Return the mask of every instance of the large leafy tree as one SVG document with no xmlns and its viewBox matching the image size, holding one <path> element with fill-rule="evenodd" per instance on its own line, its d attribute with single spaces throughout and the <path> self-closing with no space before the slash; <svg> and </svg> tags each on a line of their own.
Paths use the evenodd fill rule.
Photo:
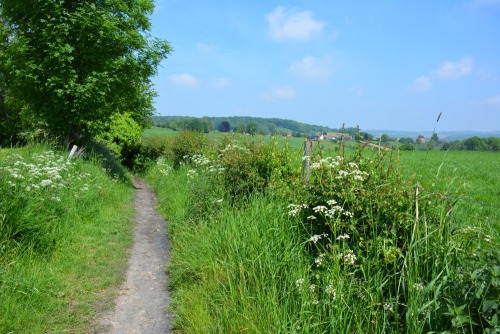
<svg viewBox="0 0 500 334">
<path fill-rule="evenodd" d="M 0 56 L 4 61 L 1 70 L 8 85 L 8 92 L 16 101 L 20 101 L 31 116 L 42 122 L 50 133 L 64 140 L 67 144 L 83 135 L 94 136 L 102 132 L 112 115 L 128 113 L 138 124 L 145 125 L 153 112 L 153 99 L 155 95 L 151 81 L 160 63 L 172 50 L 167 41 L 151 37 L 149 33 L 150 25 L 149 15 L 154 11 L 154 0 L 0 0 L 0 17 L 4 30 L 8 32 L 0 48 Z"/>
</svg>

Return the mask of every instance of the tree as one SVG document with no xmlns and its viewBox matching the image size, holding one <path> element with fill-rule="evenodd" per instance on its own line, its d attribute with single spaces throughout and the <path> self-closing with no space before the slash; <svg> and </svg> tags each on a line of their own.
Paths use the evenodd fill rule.
<svg viewBox="0 0 500 334">
<path fill-rule="evenodd" d="M 219 131 L 222 132 L 229 132 L 231 128 L 230 125 L 231 124 L 227 121 L 222 121 L 224 122 L 221 122 L 218 128 Z"/>
<path fill-rule="evenodd" d="M 253 135 L 258 133 L 258 129 L 256 124 L 253 122 L 251 122 L 247 124 L 246 129 L 246 133 L 251 134 Z"/>
<path fill-rule="evenodd" d="M 430 142 L 434 144 L 437 144 L 439 142 L 439 138 L 437 134 L 435 133 L 433 133 L 430 139 Z"/>
<path fill-rule="evenodd" d="M 148 34 L 150 27 L 149 15 L 154 11 L 154 0 L 110 0 L 106 1 L 92 0 L 85 1 L 65 0 L 52 1 L 42 0 L 0 0 L 0 23 L 10 29 L 8 42 L 1 45 L 0 53 L 7 62 L 1 69 L 8 76 L 9 92 L 34 117 L 42 122 L 50 134 L 64 139 L 66 145 L 83 135 L 94 136 L 103 132 L 112 115 L 128 113 L 137 124 L 145 126 L 153 112 L 153 99 L 155 95 L 150 78 L 156 74 L 160 63 L 171 51 L 170 45 L 164 40 L 153 38 Z"/>
<path fill-rule="evenodd" d="M 415 142 L 413 138 L 409 137 L 403 137 L 399 139 L 399 142 L 402 144 L 413 144 Z"/>
<path fill-rule="evenodd" d="M 463 141 L 463 146 L 465 150 L 476 151 L 486 151 L 490 150 L 490 148 L 486 142 L 478 136 L 474 136 Z"/>
<path fill-rule="evenodd" d="M 391 141 L 390 140 L 390 139 L 389 135 L 386 134 L 382 134 L 380 138 L 381 142 L 384 143 Z"/>
</svg>

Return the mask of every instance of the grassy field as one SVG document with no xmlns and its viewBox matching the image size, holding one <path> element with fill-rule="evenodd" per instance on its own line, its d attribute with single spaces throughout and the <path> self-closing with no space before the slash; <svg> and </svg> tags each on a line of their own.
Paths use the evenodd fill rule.
<svg viewBox="0 0 500 334">
<path fill-rule="evenodd" d="M 301 181 L 303 138 L 273 141 L 266 137 L 239 136 L 226 143 L 226 148 L 216 152 L 199 152 L 199 142 L 180 142 L 183 158 L 191 148 L 198 153 L 173 170 L 170 161 L 163 159 L 148 173 L 147 180 L 158 191 L 160 209 L 170 221 L 170 234 L 172 239 L 171 284 L 177 329 L 183 333 L 465 333 L 499 330 L 500 274 L 498 223 L 498 155 L 472 152 L 379 152 L 373 149 L 359 153 L 351 148 L 340 150 L 333 143 L 323 142 L 317 147 L 309 184 Z M 214 138 L 209 136 L 199 140 L 204 143 Z M 205 150 L 218 146 L 203 145 Z M 420 194 L 415 195 L 418 181 Z M 202 158 L 200 153 L 214 160 Z"/>
<path fill-rule="evenodd" d="M 404 151 L 400 153 L 401 168 L 407 175 L 414 174 L 422 184 L 423 188 L 430 192 L 437 191 L 445 191 L 460 198 L 455 209 L 455 216 L 458 224 L 462 226 L 471 226 L 480 227 L 486 230 L 487 234 L 494 235 L 496 239 L 500 241 L 500 174 L 497 169 L 500 164 L 500 155 L 495 152 L 442 151 Z"/>
<path fill-rule="evenodd" d="M 0 333 L 91 333 L 99 326 L 94 322 L 97 315 L 111 307 L 114 298 L 113 291 L 123 280 L 123 273 L 128 256 L 126 251 L 132 241 L 132 188 L 129 182 L 113 178 L 101 167 L 101 163 L 95 159 L 86 160 L 80 159 L 67 161 L 67 153 L 53 151 L 49 146 L 31 146 L 20 149 L 0 149 Z"/>
<path fill-rule="evenodd" d="M 143 138 L 158 137 L 174 137 L 179 133 L 175 131 L 167 128 L 153 127 L 150 128 L 146 129 L 143 133 Z"/>
</svg>

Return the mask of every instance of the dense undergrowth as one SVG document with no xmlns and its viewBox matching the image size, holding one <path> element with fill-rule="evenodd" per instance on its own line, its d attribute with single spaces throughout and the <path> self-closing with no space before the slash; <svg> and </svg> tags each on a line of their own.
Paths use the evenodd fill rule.
<svg viewBox="0 0 500 334">
<path fill-rule="evenodd" d="M 302 155 L 274 139 L 268 144 L 256 142 L 251 136 L 228 137 L 213 143 L 208 137 L 184 135 L 184 140 L 176 139 L 164 147 L 163 156 L 146 176 L 158 193 L 160 208 L 169 220 L 173 248 L 170 269 L 177 328 L 184 333 L 480 333 L 500 333 L 500 256 L 496 240 L 479 228 L 469 228 L 454 214 L 461 194 L 450 188 L 429 192 L 425 179 L 403 176 L 400 171 L 397 152 L 373 151 L 361 146 L 349 152 L 341 145 L 333 152 L 316 149 L 310 159 L 310 174 L 307 182 L 302 178 Z"/>
<path fill-rule="evenodd" d="M 131 243 L 132 210 L 130 206 L 132 190 L 129 182 L 109 175 L 109 170 L 104 170 L 102 159 L 90 153 L 84 158 L 69 159 L 67 152 L 58 151 L 46 145 L 30 145 L 21 149 L 0 149 L 0 333 L 87 333 L 92 328 L 96 310 L 103 307 L 113 297 L 107 288 L 118 285 L 123 278 L 120 273 L 126 264 L 127 255 L 125 250 Z"/>
</svg>

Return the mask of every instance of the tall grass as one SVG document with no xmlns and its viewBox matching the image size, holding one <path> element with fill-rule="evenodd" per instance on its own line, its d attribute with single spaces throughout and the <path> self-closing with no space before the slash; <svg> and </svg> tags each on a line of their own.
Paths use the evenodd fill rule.
<svg viewBox="0 0 500 334">
<path fill-rule="evenodd" d="M 95 313 L 113 297 L 110 287 L 117 286 L 123 278 L 122 272 L 127 260 L 126 248 L 131 244 L 131 219 L 133 212 L 130 206 L 132 192 L 129 183 L 111 178 L 96 159 L 84 160 L 68 160 L 67 154 L 42 145 L 10 150 L 1 149 L 0 155 L 0 333 L 57 333 L 61 332 L 86 333 L 92 330 Z"/>
<path fill-rule="evenodd" d="M 177 328 L 184 333 L 441 333 L 495 332 L 499 330 L 499 255 L 493 240 L 473 239 L 474 229 L 466 229 L 454 220 L 454 210 L 460 194 L 440 190 L 428 191 L 425 177 L 413 178 L 401 172 L 397 152 L 367 151 L 361 146 L 352 152 L 338 146 L 333 157 L 318 149 L 311 159 L 311 176 L 308 183 L 301 181 L 301 155 L 273 143 L 265 144 L 244 140 L 229 142 L 216 152 L 206 152 L 185 158 L 178 168 L 173 168 L 173 162 L 163 159 L 148 175 L 148 180 L 156 189 L 163 212 L 170 220 L 172 243 L 171 279 Z"/>
</svg>

